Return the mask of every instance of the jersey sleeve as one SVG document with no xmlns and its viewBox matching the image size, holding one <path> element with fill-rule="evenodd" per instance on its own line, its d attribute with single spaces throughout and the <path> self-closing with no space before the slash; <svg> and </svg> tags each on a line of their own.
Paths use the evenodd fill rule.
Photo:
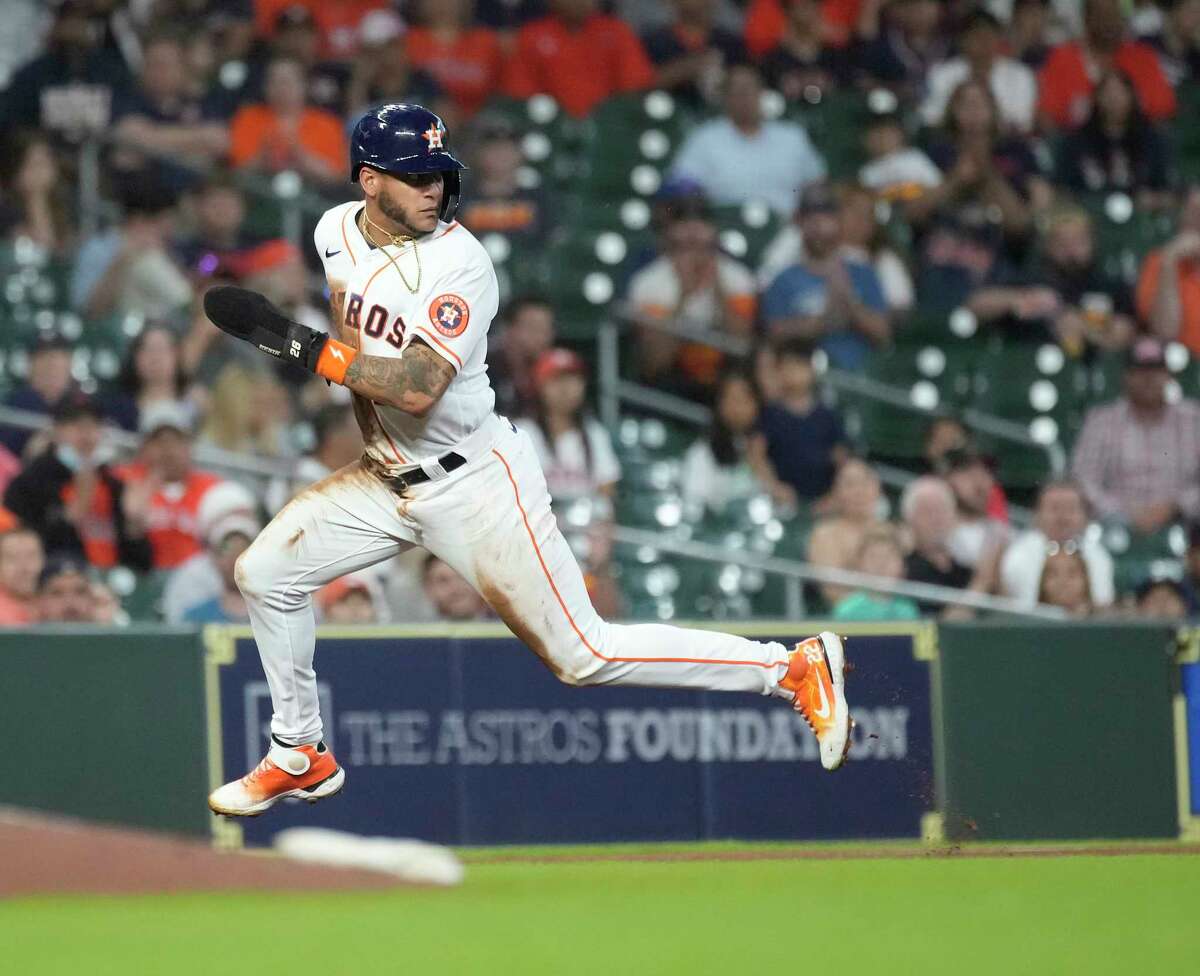
<svg viewBox="0 0 1200 976">
<path fill-rule="evenodd" d="M 325 212 L 319 220 L 314 231 L 313 239 L 316 252 L 321 260 L 327 281 L 342 282 L 346 278 L 339 259 L 345 256 L 345 248 L 341 238 L 340 223 L 340 211 L 344 208 L 336 207 Z"/>
<path fill-rule="evenodd" d="M 481 343 L 485 343 L 489 327 L 498 310 L 499 294 L 497 278 L 490 262 L 481 251 L 465 266 L 448 271 L 439 277 L 433 288 L 427 293 L 430 299 L 427 308 L 421 311 L 409 334 L 406 346 L 415 338 L 419 338 L 447 361 L 459 372 Z"/>
</svg>

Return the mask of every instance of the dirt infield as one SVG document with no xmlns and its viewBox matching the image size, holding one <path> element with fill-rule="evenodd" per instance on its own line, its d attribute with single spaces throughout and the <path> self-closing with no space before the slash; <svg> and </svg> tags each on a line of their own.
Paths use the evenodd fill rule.
<svg viewBox="0 0 1200 976">
<path fill-rule="evenodd" d="M 395 877 L 374 872 L 306 865 L 270 855 L 216 851 L 207 843 L 32 814 L 0 806 L 0 897 L 46 894 L 118 894 L 173 893 L 225 890 L 323 891 L 393 888 L 401 884 Z"/>
<path fill-rule="evenodd" d="M 592 853 L 583 854 L 491 853 L 474 856 L 467 854 L 464 859 L 468 864 L 628 862 L 734 862 L 846 860 L 990 859 L 1082 857 L 1117 857 L 1135 855 L 1200 855 L 1200 845 L 1167 842 L 1155 843 L 1136 842 L 1123 844 L 1033 845 L 1013 847 L 983 844 L 966 846 L 952 845 L 903 846 L 884 844 L 870 847 L 842 846 L 732 850 Z"/>
</svg>

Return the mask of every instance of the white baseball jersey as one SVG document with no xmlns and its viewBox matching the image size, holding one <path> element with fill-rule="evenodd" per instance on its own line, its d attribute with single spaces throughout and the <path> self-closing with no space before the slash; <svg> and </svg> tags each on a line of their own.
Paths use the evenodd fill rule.
<svg viewBox="0 0 1200 976">
<path fill-rule="evenodd" d="M 357 336 L 360 352 L 371 356 L 400 357 L 417 336 L 454 368 L 455 375 L 445 393 L 425 418 L 360 399 L 357 411 L 368 455 L 376 462 L 395 471 L 443 456 L 476 430 L 493 411 L 495 400 L 486 372 L 487 333 L 499 306 L 498 284 L 492 262 L 479 241 L 461 224 L 441 222 L 432 233 L 404 246 L 376 247 L 360 233 L 356 219 L 364 204 L 354 201 L 329 209 L 319 221 L 313 237 L 332 291 L 345 291 L 343 306 L 344 325 Z"/>
</svg>

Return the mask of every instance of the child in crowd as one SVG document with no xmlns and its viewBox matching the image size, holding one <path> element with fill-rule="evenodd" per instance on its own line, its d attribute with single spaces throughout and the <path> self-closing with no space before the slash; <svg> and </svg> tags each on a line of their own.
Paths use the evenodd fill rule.
<svg viewBox="0 0 1200 976">
<path fill-rule="evenodd" d="M 1067 610 L 1070 615 L 1076 617 L 1086 617 L 1091 615 L 1093 610 L 1087 564 L 1074 546 L 1058 548 L 1046 557 L 1039 586 L 1038 602 Z"/>
<path fill-rule="evenodd" d="M 916 603 L 909 598 L 860 589 L 847 594 L 833 608 L 833 619 L 843 621 L 913 620 L 920 616 Z M 860 545 L 854 567 L 858 571 L 891 580 L 904 579 L 904 553 L 894 530 L 889 526 L 881 526 L 866 532 Z"/>
<path fill-rule="evenodd" d="M 869 160 L 859 171 L 859 183 L 883 199 L 891 201 L 905 201 L 920 196 L 925 190 L 938 186 L 942 181 L 941 171 L 921 149 L 909 145 L 903 121 L 894 104 L 894 95 L 881 91 L 872 94 L 889 100 L 885 110 L 873 113 L 864 133 L 863 141 Z"/>
<path fill-rule="evenodd" d="M 837 467 L 848 454 L 846 436 L 840 417 L 818 399 L 812 345 L 803 339 L 786 339 L 776 346 L 775 381 L 779 396 L 762 409 L 759 425 L 765 440 L 765 457 L 775 478 L 793 492 L 796 498 L 809 504 L 823 498 L 831 488 Z"/>
</svg>

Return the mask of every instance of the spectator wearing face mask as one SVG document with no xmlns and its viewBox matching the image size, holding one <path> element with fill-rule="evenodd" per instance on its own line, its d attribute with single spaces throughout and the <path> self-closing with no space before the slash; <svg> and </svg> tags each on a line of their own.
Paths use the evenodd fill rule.
<svg viewBox="0 0 1200 976">
<path fill-rule="evenodd" d="M 146 534 L 147 526 L 118 474 L 109 463 L 103 440 L 102 412 L 92 399 L 80 394 L 69 398 L 56 409 L 50 447 L 31 461 L 23 472 L 8 485 L 4 505 L 40 536 L 47 552 L 72 554 L 104 569 L 120 564 L 142 571 L 150 567 L 150 545 Z"/>
<path fill-rule="evenodd" d="M 150 545 L 153 568 L 174 569 L 203 549 L 198 516 L 205 495 L 222 480 L 194 466 L 192 455 L 193 416 L 176 404 L 167 402 L 157 404 L 142 413 L 139 424 L 143 439 L 139 459 L 121 469 L 121 476 L 126 486 L 126 506 L 130 515 L 143 525 Z"/>
<path fill-rule="evenodd" d="M 72 345 L 64 336 L 53 333 L 41 333 L 29 351 L 29 370 L 26 382 L 5 396 L 3 402 L 6 407 L 41 415 L 49 416 L 71 395 L 79 389 L 72 375 Z M 30 430 L 22 427 L 0 427 L 0 443 L 14 455 L 21 456 L 34 433 Z"/>
</svg>

